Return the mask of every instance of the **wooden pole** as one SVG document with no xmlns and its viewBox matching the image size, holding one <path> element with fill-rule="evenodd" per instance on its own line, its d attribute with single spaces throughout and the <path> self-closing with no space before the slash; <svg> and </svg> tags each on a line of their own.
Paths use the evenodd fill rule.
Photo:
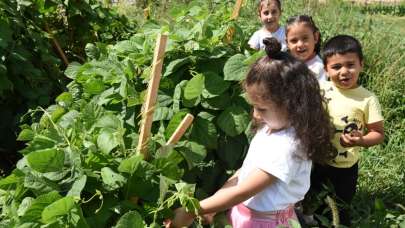
<svg viewBox="0 0 405 228">
<path fill-rule="evenodd" d="M 167 40 L 167 35 L 159 34 L 156 43 L 154 54 L 150 79 L 148 87 L 146 102 L 144 104 L 142 111 L 142 119 L 138 144 L 137 148 L 137 152 L 143 154 L 145 159 L 148 159 L 147 145 L 151 129 L 153 118 L 154 107 L 156 102 L 158 89 L 161 77 L 161 73 L 162 69 L 164 56 Z"/>
<path fill-rule="evenodd" d="M 62 59 L 66 67 L 69 65 L 69 62 L 65 54 L 58 41 L 51 32 L 47 23 L 45 23 L 45 30 L 50 36 L 52 40 L 53 44 L 57 51 L 59 55 Z"/>
<path fill-rule="evenodd" d="M 187 114 L 183 119 L 170 138 L 167 142 L 166 145 L 172 145 L 177 143 L 191 124 L 193 122 L 194 116 L 190 114 Z"/>
<path fill-rule="evenodd" d="M 242 6 L 243 0 L 237 0 L 236 4 L 233 11 L 230 19 L 233 20 L 237 19 L 239 16 L 240 11 Z M 226 35 L 226 43 L 231 43 L 235 30 L 236 29 L 232 27 L 228 29 Z"/>
</svg>

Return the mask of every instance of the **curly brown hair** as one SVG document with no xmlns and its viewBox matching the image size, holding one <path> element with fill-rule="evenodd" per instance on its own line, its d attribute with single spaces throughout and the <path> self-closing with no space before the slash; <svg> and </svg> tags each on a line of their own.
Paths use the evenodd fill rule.
<svg viewBox="0 0 405 228">
<path fill-rule="evenodd" d="M 319 84 L 315 76 L 304 63 L 296 59 L 287 52 L 282 52 L 280 43 L 274 38 L 267 38 L 263 42 L 266 46 L 265 50 L 267 55 L 257 60 L 251 67 L 243 84 L 245 89 L 256 84 L 265 89 L 261 93 L 264 99 L 271 101 L 287 110 L 289 123 L 295 130 L 296 137 L 299 141 L 307 157 L 312 160 L 319 163 L 324 163 L 335 157 L 337 153 L 331 142 L 334 132 L 334 128 L 326 109 L 327 106 L 323 97 L 321 94 Z"/>
</svg>

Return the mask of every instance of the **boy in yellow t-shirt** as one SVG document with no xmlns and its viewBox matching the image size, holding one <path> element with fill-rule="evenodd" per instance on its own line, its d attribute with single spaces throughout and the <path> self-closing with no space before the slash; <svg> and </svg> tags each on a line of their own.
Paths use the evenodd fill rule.
<svg viewBox="0 0 405 228">
<path fill-rule="evenodd" d="M 383 119 L 380 106 L 377 98 L 374 94 L 358 84 L 359 75 L 363 67 L 363 56 L 361 44 L 355 38 L 345 35 L 339 35 L 332 38 L 325 43 L 322 54 L 325 70 L 328 76 L 331 81 L 321 84 L 321 89 L 323 92 L 328 105 L 328 110 L 336 130 L 333 142 L 339 154 L 327 165 L 314 164 L 311 179 L 311 192 L 321 191 L 321 185 L 329 182 L 333 185 L 338 203 L 343 202 L 346 206 L 350 204 L 355 194 L 358 175 L 358 164 L 360 147 L 368 147 L 381 143 L 384 138 L 384 134 Z M 341 224 L 350 227 L 350 211 L 345 207 L 339 207 L 340 220 Z"/>
</svg>

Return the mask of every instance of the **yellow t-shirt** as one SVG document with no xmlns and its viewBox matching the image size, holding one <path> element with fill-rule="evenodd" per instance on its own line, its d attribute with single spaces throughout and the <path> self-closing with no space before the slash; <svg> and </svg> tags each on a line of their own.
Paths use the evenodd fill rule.
<svg viewBox="0 0 405 228">
<path fill-rule="evenodd" d="M 350 132 L 353 130 L 358 130 L 365 133 L 365 124 L 375 123 L 383 120 L 383 117 L 381 113 L 381 107 L 376 96 L 371 92 L 361 86 L 353 89 L 342 89 L 338 88 L 331 82 L 322 82 L 320 85 L 328 105 L 328 110 L 335 127 L 335 134 L 332 142 L 338 151 L 338 155 L 331 161 L 328 164 L 335 167 L 342 168 L 348 168 L 354 165 L 359 159 L 359 153 L 360 147 L 343 147 L 340 143 L 340 138 L 341 134 Z"/>
</svg>

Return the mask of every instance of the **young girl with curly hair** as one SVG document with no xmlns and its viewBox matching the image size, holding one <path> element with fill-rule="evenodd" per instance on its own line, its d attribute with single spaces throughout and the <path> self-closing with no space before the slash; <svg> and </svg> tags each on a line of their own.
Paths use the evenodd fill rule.
<svg viewBox="0 0 405 228">
<path fill-rule="evenodd" d="M 296 59 L 286 52 L 282 52 L 280 43 L 274 38 L 269 38 L 264 40 L 266 55 L 252 65 L 243 84 L 249 102 L 253 108 L 253 118 L 257 124 L 257 130 L 252 140 L 246 157 L 241 168 L 226 182 L 224 186 L 213 195 L 201 201 L 199 215 L 203 216 L 215 214 L 217 212 L 229 209 L 229 220 L 234 228 L 289 226 L 288 220 L 297 218 L 294 211 L 294 204 L 303 199 L 310 185 L 310 176 L 312 161 L 323 162 L 335 156 L 331 140 L 333 129 L 324 105 L 317 80 L 304 63 Z M 167 223 L 167 227 L 178 227 L 189 226 L 193 221 L 196 215 L 186 211 L 183 207 L 175 210 L 175 217 Z"/>
</svg>

